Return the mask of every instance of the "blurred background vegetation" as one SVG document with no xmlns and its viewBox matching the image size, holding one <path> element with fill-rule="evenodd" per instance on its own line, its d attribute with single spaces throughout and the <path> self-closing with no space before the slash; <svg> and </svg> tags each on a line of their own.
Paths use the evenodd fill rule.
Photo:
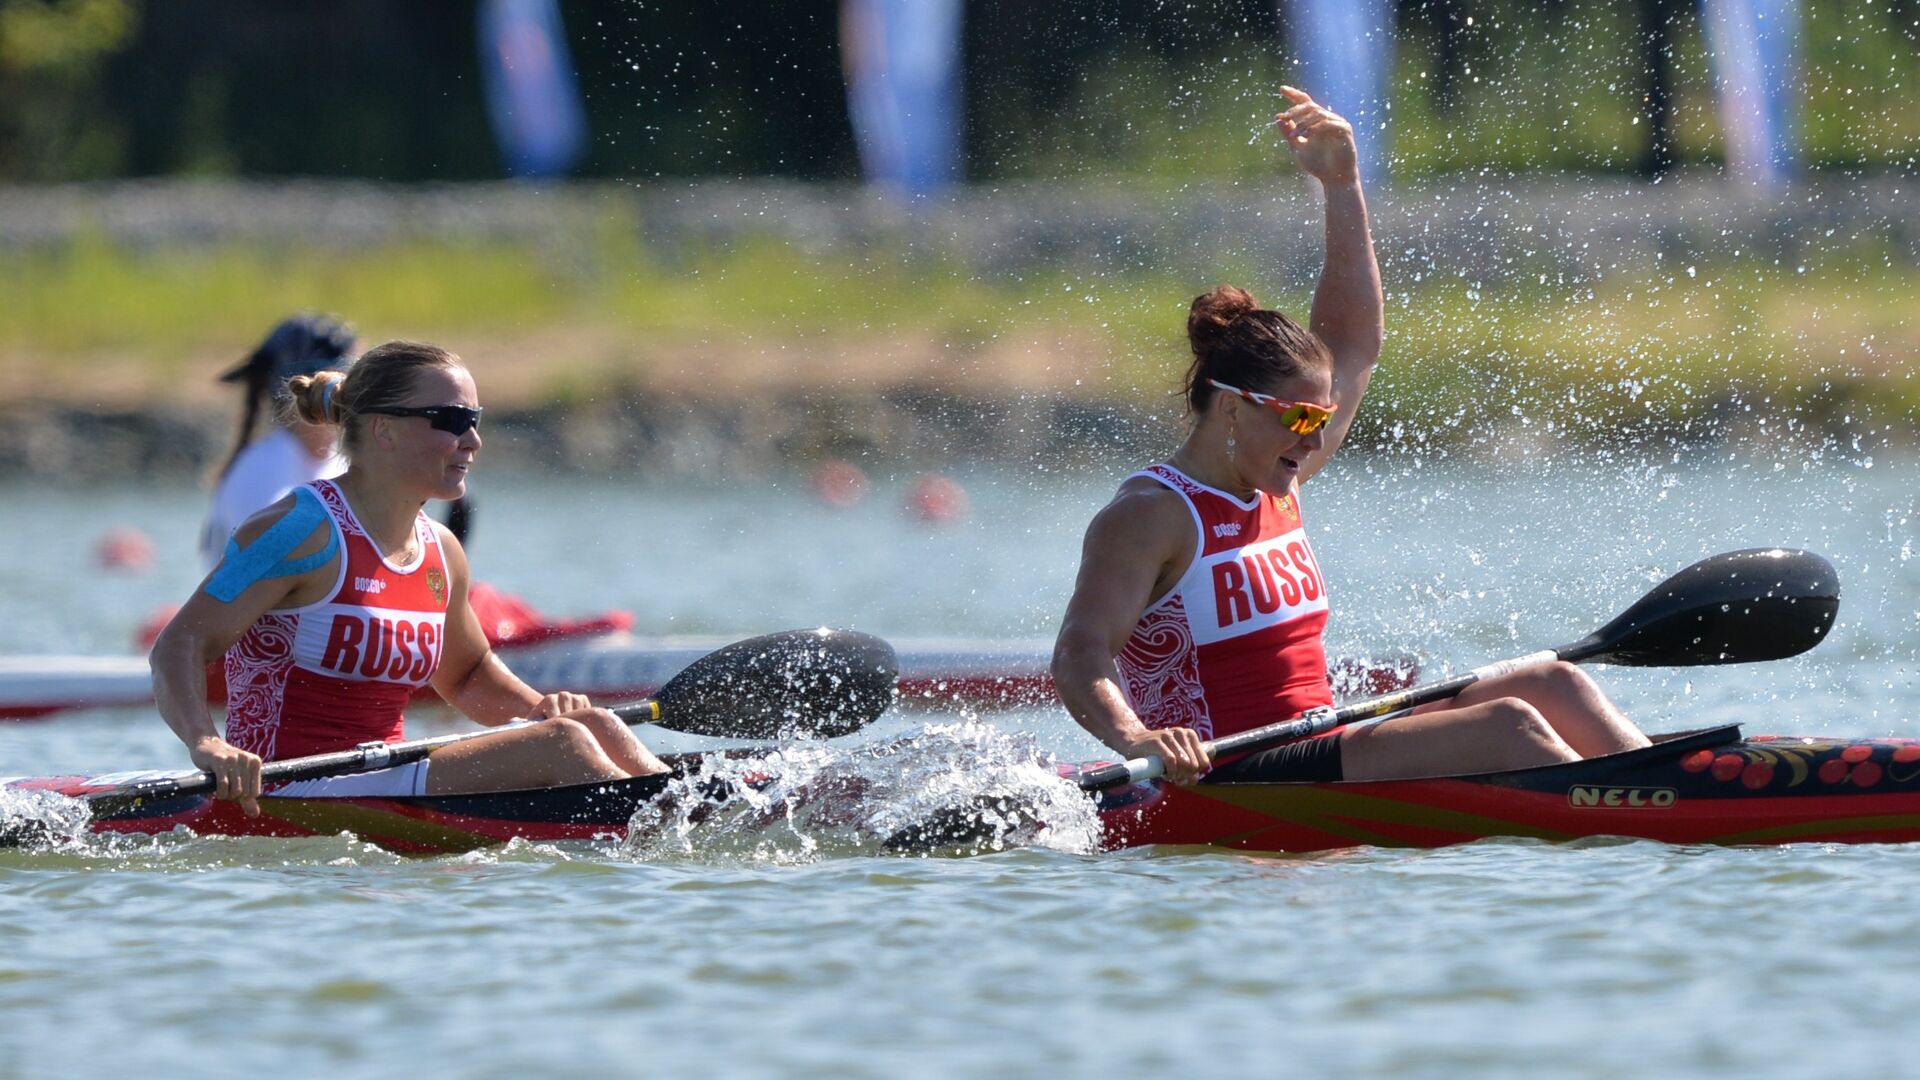
<svg viewBox="0 0 1920 1080">
<path fill-rule="evenodd" d="M 410 181 L 485 178 L 501 172 L 481 104 L 472 3 L 445 0 L 0 0 L 0 179 L 44 181 L 163 175 L 320 176 Z M 1251 139 L 1220 141 L 1208 119 L 1244 116 L 1249 133 L 1272 108 L 1274 85 L 1288 77 L 1286 28 L 1271 0 L 1052 0 L 970 0 L 964 15 L 969 179 L 1153 176 L 1171 180 L 1264 174 L 1268 161 Z M 1688 0 L 1400 0 L 1391 133 L 1396 179 L 1481 168 L 1642 172 L 1719 157 L 1699 14 Z M 848 127 L 834 4 L 752 0 L 726 6 L 610 0 L 568 0 L 565 20 L 596 138 L 582 175 L 632 180 L 720 175 L 852 180 L 858 171 Z M 1803 135 L 1806 160 L 1818 168 L 1912 166 L 1920 149 L 1920 0 L 1805 0 Z"/>
<path fill-rule="evenodd" d="M 588 217 L 544 239 L 472 227 L 339 236 L 186 229 L 160 242 L 125 226 L 144 188 L 229 184 L 217 198 L 313 182 L 417 189 L 495 181 L 503 174 L 478 82 L 473 4 L 451 0 L 0 0 L 0 227 L 0 348 L 0 402 L 46 394 L 85 404 L 216 393 L 210 377 L 290 308 L 338 310 L 372 336 L 431 335 L 511 371 L 488 386 L 523 403 L 577 404 L 663 380 L 816 383 L 829 393 L 858 393 L 908 383 L 1163 403 L 1182 363 L 1184 303 L 1217 279 L 1251 283 L 1265 300 L 1300 310 L 1312 289 L 1312 265 L 1280 267 L 1255 250 L 1194 251 L 1185 263 L 1079 250 L 1008 266 L 956 257 L 859 189 L 833 4 L 568 1 L 563 10 L 594 139 L 572 190 Z M 1709 217 L 1757 198 L 1716 184 L 1722 150 L 1698 14 L 1690 0 L 1404 0 L 1387 130 L 1393 183 L 1373 178 L 1375 206 L 1402 209 L 1393 244 L 1382 244 L 1392 339 L 1370 422 L 1458 434 L 1457 416 L 1494 385 L 1513 400 L 1511 423 L 1551 432 L 1578 429 L 1600 404 L 1680 426 L 1770 398 L 1827 421 L 1887 430 L 1920 419 L 1920 215 L 1866 209 L 1863 184 L 1897 207 L 1920 159 L 1920 0 L 1804 0 L 1801 181 L 1775 199 L 1829 220 L 1825 240 L 1787 256 L 1747 240 L 1691 241 L 1668 262 L 1601 258 L 1577 276 L 1513 273 L 1529 224 L 1504 221 L 1501 248 L 1412 253 L 1428 191 L 1559 189 L 1573 219 L 1612 206 L 1609 183 L 1716 189 L 1697 211 Z M 1214 191 L 1274 191 L 1300 226 L 1283 248 L 1312 248 L 1317 213 L 1263 131 L 1291 66 L 1273 0 L 969 0 L 965 21 L 968 192 L 996 194 L 1052 228 L 1076 227 L 1084 200 L 1120 192 L 1177 219 Z M 53 232 L 33 235 L 19 192 L 60 189 L 93 208 Z M 841 223 L 835 238 L 802 243 L 768 214 L 802 212 Z M 785 183 L 814 194 L 781 210 L 751 193 Z M 687 245 L 703 216 L 738 218 L 710 243 Z M 624 192 L 685 192 L 642 212 Z M 683 218 L 670 250 L 659 241 L 660 214 Z M 1541 231 L 1539 245 L 1584 248 L 1584 241 Z M 731 183 L 749 194 L 701 201 Z"/>
</svg>

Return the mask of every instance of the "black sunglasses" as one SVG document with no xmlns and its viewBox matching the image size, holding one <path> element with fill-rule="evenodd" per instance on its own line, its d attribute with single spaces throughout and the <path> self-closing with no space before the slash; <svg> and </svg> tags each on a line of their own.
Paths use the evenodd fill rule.
<svg viewBox="0 0 1920 1080">
<path fill-rule="evenodd" d="M 428 419 L 432 428 L 458 436 L 478 426 L 484 409 L 455 405 L 437 405 L 424 407 L 395 407 L 372 408 L 363 411 L 370 413 L 404 417 L 423 417 Z"/>
</svg>

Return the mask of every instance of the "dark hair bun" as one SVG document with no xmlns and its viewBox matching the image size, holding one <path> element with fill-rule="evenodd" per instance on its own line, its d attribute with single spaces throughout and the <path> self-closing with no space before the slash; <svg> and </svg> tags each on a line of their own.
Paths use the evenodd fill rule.
<svg viewBox="0 0 1920 1080">
<path fill-rule="evenodd" d="M 1196 356 L 1204 356 L 1219 343 L 1234 320 L 1240 316 L 1259 309 L 1258 302 L 1250 293 L 1233 285 L 1221 285 L 1192 300 L 1188 322 L 1188 331 L 1191 348 Z"/>
</svg>

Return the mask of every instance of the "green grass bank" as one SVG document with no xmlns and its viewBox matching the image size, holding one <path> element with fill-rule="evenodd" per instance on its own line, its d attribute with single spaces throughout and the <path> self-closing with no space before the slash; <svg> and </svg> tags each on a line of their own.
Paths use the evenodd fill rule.
<svg viewBox="0 0 1920 1080">
<path fill-rule="evenodd" d="M 448 343 L 476 366 L 489 404 L 563 412 L 659 394 L 698 401 L 757 394 L 820 402 L 917 391 L 983 401 L 1026 396 L 1174 413 L 1187 300 L 1217 280 L 1244 283 L 1266 302 L 1303 313 L 1319 258 L 1312 193 L 1286 180 L 1175 193 L 1045 189 L 975 192 L 934 207 L 899 208 L 850 191 L 710 185 L 687 194 L 612 187 L 543 192 L 487 185 L 468 190 L 153 188 L 0 191 L 12 232 L 0 225 L 0 403 L 106 410 L 224 403 L 214 378 L 284 312 L 309 307 L 345 314 L 371 339 L 413 335 Z M 1482 185 L 1373 194 L 1391 334 L 1366 421 L 1375 438 L 1447 443 L 1500 431 L 1561 440 L 1609 440 L 1647 429 L 1709 438 L 1779 423 L 1902 440 L 1920 418 L 1920 242 L 1899 215 L 1899 181 L 1853 191 L 1829 186 L 1768 200 L 1696 186 Z"/>
</svg>

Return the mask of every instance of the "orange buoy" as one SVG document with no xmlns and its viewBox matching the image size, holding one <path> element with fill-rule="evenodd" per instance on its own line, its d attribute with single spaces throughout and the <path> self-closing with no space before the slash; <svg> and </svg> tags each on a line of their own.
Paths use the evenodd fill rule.
<svg viewBox="0 0 1920 1080">
<path fill-rule="evenodd" d="M 821 500 L 836 508 L 848 508 L 862 501 L 871 489 L 868 478 L 857 466 L 843 459 L 827 459 L 817 465 L 811 476 L 811 487 Z"/>
<path fill-rule="evenodd" d="M 101 536 L 95 547 L 95 558 L 98 565 L 106 569 L 142 573 L 152 568 L 154 560 L 154 544 L 142 531 L 128 527 L 110 529 Z"/>
<path fill-rule="evenodd" d="M 965 489 L 952 479 L 940 474 L 929 473 L 918 477 L 908 493 L 905 508 L 910 517 L 935 525 L 945 525 L 964 520 L 970 512 L 969 500 Z"/>
<path fill-rule="evenodd" d="M 166 604 L 151 611 L 138 627 L 134 639 L 136 650 L 142 653 L 150 652 L 160 633 L 179 610 L 180 604 Z"/>
</svg>

